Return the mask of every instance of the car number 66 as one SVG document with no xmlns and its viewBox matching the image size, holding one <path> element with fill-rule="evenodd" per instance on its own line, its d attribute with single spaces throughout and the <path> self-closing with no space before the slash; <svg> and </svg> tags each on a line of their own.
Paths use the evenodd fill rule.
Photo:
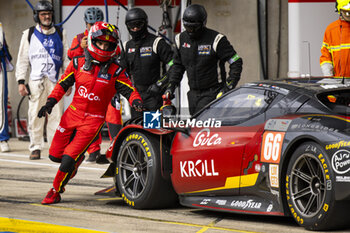
<svg viewBox="0 0 350 233">
<path fill-rule="evenodd" d="M 280 159 L 281 150 L 284 136 L 285 132 L 272 132 L 268 131 L 264 133 L 261 153 L 261 162 L 275 163 L 279 163 Z"/>
</svg>

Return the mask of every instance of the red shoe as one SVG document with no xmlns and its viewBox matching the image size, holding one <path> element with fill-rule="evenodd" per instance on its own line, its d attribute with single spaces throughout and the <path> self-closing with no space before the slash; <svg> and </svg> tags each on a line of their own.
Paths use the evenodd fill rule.
<svg viewBox="0 0 350 233">
<path fill-rule="evenodd" d="M 46 196 L 41 203 L 41 204 L 45 205 L 46 204 L 52 204 L 60 202 L 61 198 L 59 193 L 57 192 L 56 192 L 52 187 L 49 192 L 48 192 Z"/>
</svg>

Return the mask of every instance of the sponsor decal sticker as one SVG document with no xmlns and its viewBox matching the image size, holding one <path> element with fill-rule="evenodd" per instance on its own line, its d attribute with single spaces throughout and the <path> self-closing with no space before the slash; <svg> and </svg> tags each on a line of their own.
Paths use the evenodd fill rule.
<svg viewBox="0 0 350 233">
<path fill-rule="evenodd" d="M 190 48 L 192 46 L 190 44 L 186 43 L 185 43 L 181 46 L 185 48 Z"/>
<path fill-rule="evenodd" d="M 279 165 L 275 164 L 270 164 L 269 167 L 269 176 L 271 188 L 272 187 L 278 188 L 279 186 Z"/>
<path fill-rule="evenodd" d="M 260 202 L 256 202 L 250 199 L 251 200 L 245 201 L 234 200 L 231 202 L 231 206 L 234 207 L 242 209 L 260 209 L 262 205 L 262 203 Z"/>
<path fill-rule="evenodd" d="M 202 205 L 207 205 L 210 201 L 211 203 L 211 199 L 204 199 L 199 203 Z"/>
<path fill-rule="evenodd" d="M 291 120 L 279 119 L 271 119 L 267 121 L 265 125 L 265 130 L 276 131 L 283 131 L 283 132 L 287 131 L 288 128 L 291 122 Z"/>
<path fill-rule="evenodd" d="M 107 73 L 106 74 L 100 73 L 98 74 L 98 78 L 101 78 L 106 80 L 110 80 L 111 78 L 111 74 Z"/>
<path fill-rule="evenodd" d="M 350 176 L 336 176 L 336 182 L 350 182 Z"/>
<path fill-rule="evenodd" d="M 347 150 L 342 149 L 344 150 L 339 150 L 333 154 L 331 164 L 332 162 L 332 167 L 335 172 L 339 174 L 344 174 L 350 171 L 350 152 Z"/>
<path fill-rule="evenodd" d="M 223 206 L 221 205 L 226 205 L 227 200 L 218 200 L 217 199 L 216 204 Z"/>
<path fill-rule="evenodd" d="M 215 176 L 219 176 L 219 174 L 215 169 L 215 164 L 213 159 L 209 161 L 207 160 L 187 161 L 180 161 L 180 169 L 181 177 L 204 177 Z"/>
<path fill-rule="evenodd" d="M 150 56 L 152 55 L 152 47 L 141 47 L 140 50 L 140 55 L 141 57 Z"/>
<path fill-rule="evenodd" d="M 198 48 L 198 55 L 210 55 L 211 45 L 199 45 Z"/>
<path fill-rule="evenodd" d="M 293 130 L 301 130 L 318 131 L 324 131 L 333 132 L 337 132 L 340 130 L 336 129 L 322 125 L 318 123 L 311 123 L 309 124 L 294 124 L 289 127 Z"/>
<path fill-rule="evenodd" d="M 93 93 L 88 93 L 87 88 L 83 86 L 80 86 L 77 92 L 78 92 L 78 94 L 84 98 L 86 98 L 91 101 L 100 101 L 100 100 L 99 96 L 98 96 Z"/>
<path fill-rule="evenodd" d="M 221 144 L 222 140 L 222 139 L 217 133 L 213 134 L 210 133 L 210 129 L 206 128 L 198 132 L 193 142 L 193 147 L 204 146 L 212 146 L 216 145 Z"/>
<path fill-rule="evenodd" d="M 283 132 L 277 132 L 267 131 L 263 134 L 263 138 L 261 154 L 261 162 L 274 163 L 279 163 L 281 153 L 282 145 L 285 133 Z"/>
</svg>

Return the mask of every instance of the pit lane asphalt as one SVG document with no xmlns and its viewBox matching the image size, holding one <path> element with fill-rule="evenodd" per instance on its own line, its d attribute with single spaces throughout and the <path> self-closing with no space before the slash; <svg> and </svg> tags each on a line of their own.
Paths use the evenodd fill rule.
<svg viewBox="0 0 350 233">
<path fill-rule="evenodd" d="M 129 208 L 120 197 L 95 195 L 96 192 L 109 187 L 113 184 L 113 178 L 99 179 L 109 165 L 100 165 L 93 163 L 83 163 L 76 176 L 66 187 L 66 191 L 62 196 L 62 200 L 59 204 L 45 206 L 40 204 L 50 187 L 59 165 L 52 162 L 47 158 L 48 153 L 46 149 L 42 151 L 42 159 L 34 161 L 29 160 L 28 143 L 11 138 L 10 145 L 12 151 L 7 153 L 0 153 L 0 232 L 117 232 L 175 232 L 196 232 L 200 233 L 229 232 L 240 232 L 244 233 L 263 232 L 308 232 L 296 224 L 293 219 L 282 217 L 231 214 L 186 208 L 179 206 L 171 209 L 149 210 L 137 210 Z M 105 140 L 102 144 L 102 153 L 107 149 L 109 142 Z M 338 232 L 350 232 L 350 230 Z"/>
</svg>

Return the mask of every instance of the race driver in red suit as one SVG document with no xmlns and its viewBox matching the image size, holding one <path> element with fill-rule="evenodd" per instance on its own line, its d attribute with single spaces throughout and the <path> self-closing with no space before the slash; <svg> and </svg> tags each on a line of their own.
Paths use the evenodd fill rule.
<svg viewBox="0 0 350 233">
<path fill-rule="evenodd" d="M 84 32 L 79 34 L 74 37 L 70 48 L 67 53 L 70 60 L 77 56 L 81 56 L 84 55 L 84 51 L 88 45 L 87 39 L 89 30 L 95 23 L 99 21 L 103 21 L 104 15 L 101 9 L 97 7 L 90 7 L 85 10 L 84 15 L 84 20 L 86 25 L 86 29 Z M 108 109 L 106 115 L 106 124 L 108 128 L 108 132 L 111 138 L 114 138 L 122 127 L 121 109 L 118 110 L 109 103 Z M 100 133 L 93 143 L 92 142 L 87 150 L 88 158 L 84 161 L 89 162 L 95 162 L 101 164 L 105 164 L 110 162 L 106 158 L 106 154 L 101 154 L 101 148 L 102 138 Z M 120 53 L 120 49 L 118 45 L 116 55 L 118 57 Z"/>
<path fill-rule="evenodd" d="M 55 134 L 49 150 L 49 157 L 52 161 L 61 163 L 55 178 L 53 182 L 53 186 L 43 200 L 41 204 L 51 204 L 60 202 L 61 198 L 59 194 L 64 192 L 64 187 L 70 179 L 74 177 L 80 164 L 83 160 L 85 151 L 97 135 L 103 126 L 108 105 L 117 91 L 128 99 L 132 107 L 138 111 L 142 111 L 143 107 L 142 101 L 139 94 L 133 86 L 123 69 L 117 64 L 113 58 L 116 52 L 119 38 L 115 26 L 104 22 L 96 22 L 89 32 L 88 39 L 88 47 L 84 56 L 80 57 L 75 57 L 70 63 L 65 72 L 49 96 L 47 102 L 39 111 L 38 117 L 44 117 L 46 113 L 50 114 L 53 107 L 63 96 L 68 89 L 75 83 L 76 88 L 71 105 L 67 109 L 64 113 Z"/>
</svg>

